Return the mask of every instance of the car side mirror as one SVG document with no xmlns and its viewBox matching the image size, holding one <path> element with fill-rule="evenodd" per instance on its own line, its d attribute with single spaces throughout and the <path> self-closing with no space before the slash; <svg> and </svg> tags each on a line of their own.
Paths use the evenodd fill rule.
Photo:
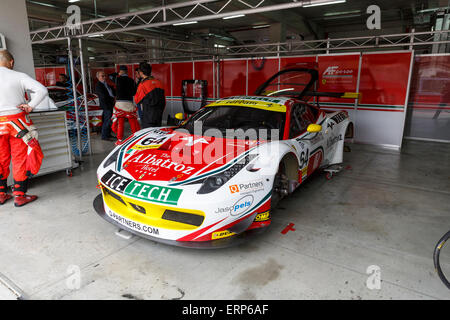
<svg viewBox="0 0 450 320">
<path fill-rule="evenodd" d="M 185 118 L 183 113 L 177 113 L 176 115 L 175 113 L 175 118 L 179 120 L 184 120 Z"/>
<path fill-rule="evenodd" d="M 322 130 L 322 126 L 317 124 L 311 124 L 307 127 L 307 131 L 311 133 L 316 133 L 321 131 Z"/>
</svg>

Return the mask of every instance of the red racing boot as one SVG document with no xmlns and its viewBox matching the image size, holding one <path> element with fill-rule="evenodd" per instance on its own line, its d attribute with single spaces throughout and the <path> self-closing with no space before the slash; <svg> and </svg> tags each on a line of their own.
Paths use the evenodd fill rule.
<svg viewBox="0 0 450 320">
<path fill-rule="evenodd" d="M 8 200 L 12 198 L 13 197 L 9 194 L 5 193 L 0 193 L 0 205 L 2 205 Z"/>
<path fill-rule="evenodd" d="M 38 197 L 34 195 L 28 195 L 25 194 L 21 195 L 15 195 L 14 199 L 14 203 L 15 207 L 20 207 L 26 205 L 26 204 L 36 200 Z"/>
<path fill-rule="evenodd" d="M 5 179 L 1 179 L 0 182 L 0 205 L 2 205 L 8 200 L 12 198 L 12 196 L 7 193 L 7 180 Z"/>
</svg>

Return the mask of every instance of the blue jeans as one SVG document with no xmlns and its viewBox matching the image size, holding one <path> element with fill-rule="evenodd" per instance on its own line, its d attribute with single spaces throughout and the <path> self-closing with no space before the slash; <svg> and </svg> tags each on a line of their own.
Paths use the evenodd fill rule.
<svg viewBox="0 0 450 320">
<path fill-rule="evenodd" d="M 142 105 L 141 104 L 137 104 L 137 108 L 139 119 L 143 120 L 142 119 L 142 115 L 143 115 L 142 109 Z"/>
<path fill-rule="evenodd" d="M 102 134 L 102 139 L 107 139 L 111 137 L 111 127 L 112 123 L 111 119 L 113 111 L 104 109 L 103 111 L 103 115 Z"/>
</svg>

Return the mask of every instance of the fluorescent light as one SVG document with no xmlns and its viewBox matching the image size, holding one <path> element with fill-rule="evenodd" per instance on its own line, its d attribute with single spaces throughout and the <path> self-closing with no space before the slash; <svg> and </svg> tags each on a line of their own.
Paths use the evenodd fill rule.
<svg viewBox="0 0 450 320">
<path fill-rule="evenodd" d="M 356 17 L 360 17 L 362 15 L 360 14 L 352 14 L 354 15 L 350 15 L 334 16 L 330 16 L 322 18 L 325 20 L 331 20 L 344 19 Z"/>
<path fill-rule="evenodd" d="M 261 25 L 253 26 L 254 29 L 262 28 L 266 28 L 271 26 L 268 24 L 266 25 Z"/>
<path fill-rule="evenodd" d="M 90 35 L 87 37 L 91 38 L 98 37 L 102 37 L 105 35 L 101 34 L 97 34 L 93 35 Z"/>
<path fill-rule="evenodd" d="M 218 44 L 214 44 L 214 47 L 219 48 L 223 48 L 226 46 L 224 45 Z"/>
<path fill-rule="evenodd" d="M 350 11 L 338 12 L 333 12 L 325 13 L 324 16 L 332 16 L 343 15 L 359 13 L 362 11 L 359 10 L 354 10 Z"/>
<path fill-rule="evenodd" d="M 440 8 L 434 8 L 424 9 L 416 12 L 418 13 L 422 13 L 433 12 L 441 10 L 444 10 L 448 8 L 449 7 L 444 7 Z"/>
<path fill-rule="evenodd" d="M 57 8 L 58 8 L 57 6 L 50 4 L 48 4 L 40 2 L 34 1 L 29 0 L 28 2 L 34 4 L 48 7 Z"/>
<path fill-rule="evenodd" d="M 187 22 L 177 23 L 173 24 L 173 26 L 186 25 L 191 24 L 195 24 L 199 22 L 196 21 L 191 21 Z"/>
<path fill-rule="evenodd" d="M 81 0 L 68 0 L 69 3 L 73 3 L 78 2 Z"/>
<path fill-rule="evenodd" d="M 331 1 L 324 2 L 312 3 L 303 5 L 304 8 L 309 7 L 321 6 L 326 5 L 336 4 L 340 3 L 344 3 L 347 1 L 345 0 L 333 0 Z"/>
<path fill-rule="evenodd" d="M 246 14 L 240 14 L 238 15 L 230 16 L 222 18 L 224 19 L 224 20 L 237 18 L 242 17 L 246 16 L 244 15 Z"/>
</svg>

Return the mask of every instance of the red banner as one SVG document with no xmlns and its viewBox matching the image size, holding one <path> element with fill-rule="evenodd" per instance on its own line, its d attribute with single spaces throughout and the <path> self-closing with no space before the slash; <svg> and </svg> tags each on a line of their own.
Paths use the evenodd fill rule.
<svg viewBox="0 0 450 320">
<path fill-rule="evenodd" d="M 214 78 L 213 80 L 214 74 L 214 69 L 213 62 L 211 61 L 200 61 L 194 63 L 195 79 L 196 80 L 205 80 L 208 82 L 207 95 L 208 98 L 213 98 L 214 96 Z"/>
<path fill-rule="evenodd" d="M 362 95 L 359 105 L 370 105 L 374 108 L 379 107 L 385 108 L 387 107 L 399 111 L 403 111 L 403 107 L 405 103 L 408 85 L 408 80 L 410 71 L 411 55 L 410 51 L 400 53 L 363 53 L 362 60 L 360 82 L 360 91 Z"/>
<path fill-rule="evenodd" d="M 224 97 L 236 95 L 246 95 L 246 86 L 247 60 L 225 60 L 221 62 L 221 71 L 220 76 L 221 82 L 220 97 Z"/>
<path fill-rule="evenodd" d="M 177 97 L 181 97 L 182 93 L 182 80 L 192 80 L 194 76 L 193 73 L 193 63 L 191 62 L 181 62 L 179 63 L 172 63 L 172 78 L 173 96 Z"/>
</svg>

